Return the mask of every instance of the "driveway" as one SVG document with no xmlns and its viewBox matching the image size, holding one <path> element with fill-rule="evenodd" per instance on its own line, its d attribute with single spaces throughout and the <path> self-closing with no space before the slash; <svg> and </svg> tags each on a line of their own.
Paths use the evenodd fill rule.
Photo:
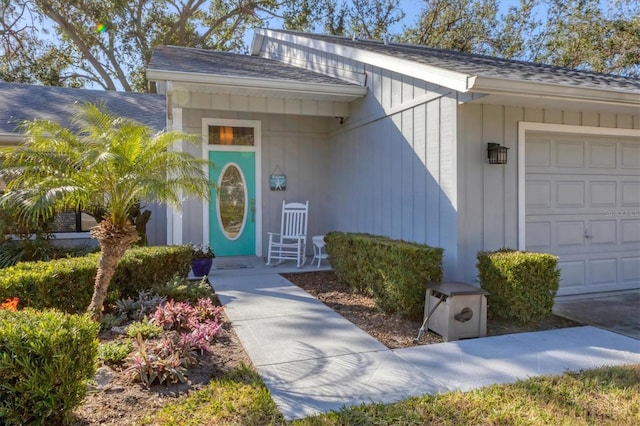
<svg viewBox="0 0 640 426">
<path fill-rule="evenodd" d="M 640 340 L 640 290 L 613 295 L 603 295 L 577 299 L 556 301 L 553 310 L 555 314 L 564 317 Z"/>
</svg>

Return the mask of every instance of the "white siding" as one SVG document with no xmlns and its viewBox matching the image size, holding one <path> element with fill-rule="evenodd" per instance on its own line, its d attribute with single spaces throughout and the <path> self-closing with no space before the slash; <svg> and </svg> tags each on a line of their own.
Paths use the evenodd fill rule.
<svg viewBox="0 0 640 426">
<path fill-rule="evenodd" d="M 478 250 L 492 250 L 502 247 L 518 248 L 518 213 L 517 209 L 518 183 L 518 121 L 616 128 L 640 128 L 640 120 L 638 116 L 627 116 L 604 113 L 600 114 L 591 112 L 568 111 L 476 104 L 466 104 L 459 107 L 459 153 L 465 160 L 459 163 L 460 172 L 459 193 L 459 248 L 460 266 L 464 269 L 463 278 L 472 283 L 477 277 L 476 256 Z M 496 142 L 509 147 L 507 165 L 489 165 L 487 157 L 487 142 Z"/>
<path fill-rule="evenodd" d="M 365 73 L 369 94 L 365 97 L 352 103 L 349 117 L 341 127 L 329 133 L 330 140 L 329 185 L 328 229 L 333 230 L 370 233 L 427 244 L 445 249 L 445 274 L 447 278 L 457 279 L 457 210 L 457 100 L 454 94 L 444 88 L 377 67 L 280 41 L 267 40 L 260 55 L 317 71 L 331 70 L 332 74 L 348 77 L 353 74 Z"/>
<path fill-rule="evenodd" d="M 456 249 L 457 222 L 455 206 L 456 180 L 457 169 L 455 148 L 456 130 L 455 126 L 456 102 L 454 98 L 442 97 L 381 119 L 333 135 L 330 146 L 331 180 L 330 199 L 331 211 L 329 224 L 333 230 L 371 233 L 445 248 L 445 262 L 447 266 L 447 276 L 455 279 Z"/>
</svg>

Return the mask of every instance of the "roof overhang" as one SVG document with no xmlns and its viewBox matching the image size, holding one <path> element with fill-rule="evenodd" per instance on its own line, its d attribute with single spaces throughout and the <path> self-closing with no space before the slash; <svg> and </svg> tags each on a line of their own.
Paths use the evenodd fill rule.
<svg viewBox="0 0 640 426">
<path fill-rule="evenodd" d="M 603 111 L 635 115 L 640 111 L 640 90 L 634 91 L 601 90 L 563 85 L 527 82 L 482 77 L 478 77 L 469 91 L 476 94 L 484 94 L 485 96 L 475 99 L 471 102 L 496 104 L 519 105 L 540 108 L 547 108 L 589 111 Z"/>
<path fill-rule="evenodd" d="M 267 29 L 256 29 L 251 49 L 253 55 L 258 55 L 266 37 L 298 44 L 306 47 L 341 56 L 416 78 L 469 95 L 478 94 L 484 96 L 468 96 L 476 103 L 488 103 L 555 108 L 587 110 L 616 112 L 637 115 L 640 108 L 640 90 L 631 91 L 623 89 L 597 89 L 565 85 L 518 81 L 505 78 L 491 78 L 463 73 L 374 52 L 315 39 L 289 33 L 284 33 Z"/>
<path fill-rule="evenodd" d="M 284 33 L 266 29 L 256 29 L 251 48 L 251 55 L 258 55 L 261 50 L 263 41 L 266 37 L 294 43 L 317 50 L 363 62 L 385 69 L 423 80 L 461 92 L 466 92 L 474 84 L 475 76 L 415 62 L 407 59 L 398 58 L 388 55 L 364 50 L 356 48 L 304 37 L 299 35 Z"/>
<path fill-rule="evenodd" d="M 249 96 L 273 97 L 320 100 L 340 102 L 350 102 L 365 96 L 367 92 L 366 87 L 349 84 L 313 83 L 290 80 L 282 80 L 266 78 L 256 78 L 222 75 L 157 70 L 149 69 L 147 73 L 147 79 L 154 81 L 168 81 L 200 84 L 204 84 L 211 87 L 211 91 L 216 91 L 220 93 L 231 93 Z"/>
</svg>

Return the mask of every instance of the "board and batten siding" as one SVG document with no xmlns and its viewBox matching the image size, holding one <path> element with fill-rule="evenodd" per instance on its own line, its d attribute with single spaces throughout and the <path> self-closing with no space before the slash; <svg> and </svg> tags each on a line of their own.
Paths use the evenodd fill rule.
<svg viewBox="0 0 640 426">
<path fill-rule="evenodd" d="M 348 119 L 337 129 L 329 133 L 330 157 L 328 226 L 330 230 L 369 233 L 445 248 L 444 265 L 446 279 L 458 279 L 457 240 L 457 134 L 456 119 L 458 102 L 455 93 L 443 87 L 368 64 L 320 51 L 276 40 L 268 40 L 263 45 L 262 56 L 321 72 L 329 70 L 336 74 L 366 74 L 367 97 L 352 102 Z"/>
<path fill-rule="evenodd" d="M 186 107 L 183 111 L 183 130 L 187 133 L 202 134 L 202 119 L 209 118 L 247 120 L 257 120 L 261 122 L 262 134 L 261 158 L 262 204 L 262 232 L 279 232 L 280 224 L 282 201 L 309 201 L 310 210 L 308 228 L 309 236 L 324 233 L 327 229 L 326 219 L 329 208 L 327 189 L 327 176 L 329 168 L 328 144 L 326 130 L 334 119 L 295 115 L 270 114 L 236 111 L 210 110 Z M 203 206 L 201 201 L 189 199 L 183 207 L 183 242 L 198 242 L 202 240 Z M 287 191 L 271 191 L 269 185 L 269 177 L 276 169 L 287 176 Z M 189 152 L 200 157 L 202 153 L 202 146 L 188 146 Z M 267 240 L 263 235 L 262 242 L 263 254 L 267 253 Z M 311 244 L 307 244 L 307 252 L 312 253 Z"/>
<path fill-rule="evenodd" d="M 459 212 L 458 219 L 459 261 L 466 281 L 473 282 L 477 280 L 476 258 L 478 250 L 492 250 L 503 247 L 518 248 L 518 144 L 518 123 L 522 121 L 555 124 L 615 128 L 640 129 L 640 116 L 530 108 L 481 104 L 461 104 L 458 115 L 459 150 Z M 487 159 L 487 142 L 497 142 L 510 148 L 508 152 L 508 163 L 504 165 L 490 165 Z"/>
</svg>

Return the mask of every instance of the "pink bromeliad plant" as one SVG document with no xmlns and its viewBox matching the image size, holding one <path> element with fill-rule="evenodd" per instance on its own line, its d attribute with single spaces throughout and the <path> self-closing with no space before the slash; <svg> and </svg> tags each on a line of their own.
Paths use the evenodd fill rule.
<svg viewBox="0 0 640 426">
<path fill-rule="evenodd" d="M 195 363 L 197 350 L 201 353 L 211 351 L 211 341 L 223 331 L 220 316 L 223 308 L 215 306 L 210 299 L 199 299 L 195 305 L 185 302 L 178 302 L 171 300 L 157 307 L 152 318 L 154 322 L 165 329 L 171 331 L 157 345 L 149 346 L 139 334 L 137 341 L 138 350 L 129 358 L 127 372 L 131 377 L 136 378 L 148 387 L 156 381 L 160 383 L 184 381 L 186 372 L 185 367 Z"/>
</svg>

